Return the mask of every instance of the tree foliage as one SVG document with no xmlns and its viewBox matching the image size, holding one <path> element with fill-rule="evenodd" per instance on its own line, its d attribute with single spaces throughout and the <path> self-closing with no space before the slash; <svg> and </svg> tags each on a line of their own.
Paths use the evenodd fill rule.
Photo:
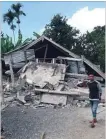
<svg viewBox="0 0 106 139">
<path fill-rule="evenodd" d="M 15 33 L 14 33 L 16 26 L 14 23 L 15 14 L 10 10 L 12 9 L 9 9 L 8 12 L 3 15 L 3 21 L 7 23 L 10 27 L 10 30 L 11 28 L 13 32 L 14 42 L 15 44 Z"/>
<path fill-rule="evenodd" d="M 34 36 L 38 39 L 40 36 L 38 33 L 34 32 L 33 31 L 33 36 Z"/>
<path fill-rule="evenodd" d="M 105 26 L 97 26 L 96 28 L 95 26 L 92 32 L 88 32 L 85 34 L 84 34 L 78 38 L 78 39 L 75 46 L 74 47 L 73 52 L 79 55 L 83 55 L 95 64 L 100 65 L 101 68 L 104 72 L 105 70 Z"/>
<path fill-rule="evenodd" d="M 1 50 L 2 54 L 10 51 L 13 49 L 14 49 L 14 45 L 12 41 L 12 37 L 10 37 L 7 35 L 3 36 L 5 35 L 2 33 L 1 34 Z"/>
<path fill-rule="evenodd" d="M 81 55 L 79 56 L 84 55 L 84 56 L 95 64 L 100 65 L 101 68 L 104 72 L 105 70 L 105 26 L 100 26 L 94 27 L 94 28 L 92 32 L 88 32 L 88 30 L 85 34 L 81 35 L 79 34 L 79 30 L 76 29 L 72 27 L 67 24 L 67 18 L 62 16 L 59 13 L 52 18 L 50 23 L 45 26 L 45 31 L 42 33 L 46 36 L 53 39 L 56 42 L 63 46 L 72 51 L 76 54 Z"/>
<path fill-rule="evenodd" d="M 20 26 L 19 26 L 21 22 L 20 17 L 20 16 L 24 15 L 22 16 L 26 16 L 26 14 L 20 9 L 24 6 L 20 3 L 16 3 L 18 4 L 12 4 L 11 9 L 12 9 L 14 13 L 14 17 L 16 18 L 16 21 L 18 25 L 20 31 Z"/>
<path fill-rule="evenodd" d="M 79 56 L 84 55 L 84 56 L 95 64 L 100 65 L 101 68 L 104 72 L 105 70 L 105 26 L 98 26 L 94 28 L 92 32 L 88 32 L 88 30 L 85 34 L 81 35 L 80 34 L 79 30 L 67 24 L 67 18 L 60 15 L 61 14 L 56 14 L 51 20 L 50 23 L 46 25 L 43 34 L 44 35 L 58 43 L 69 50 L 74 52 L 76 54 L 81 55 Z M 23 7 L 21 3 L 16 3 L 18 4 L 14 4 L 10 7 L 12 8 L 8 10 L 8 12 L 3 15 L 3 20 L 9 25 L 13 32 L 14 38 L 14 42 L 15 40 L 15 35 L 14 33 L 16 26 L 14 23 L 15 20 L 19 28 L 18 35 L 18 40 L 15 44 L 12 42 L 12 38 L 7 35 L 3 35 L 5 34 L 1 33 L 1 39 L 2 53 L 8 52 L 9 51 L 17 47 L 24 45 L 33 41 L 32 38 L 27 38 L 27 39 L 23 41 L 23 37 L 20 28 L 20 22 L 21 24 L 20 16 L 24 15 L 25 16 L 27 15 L 20 9 Z M 40 36 L 38 33 L 34 32 L 33 31 L 33 36 L 37 38 L 41 37 Z"/>
<path fill-rule="evenodd" d="M 76 38 L 75 37 L 79 34 L 79 30 L 78 30 L 67 24 L 67 18 L 60 15 L 60 14 L 56 14 L 58 15 L 55 15 L 52 19 L 50 23 L 45 26 L 45 32 L 44 30 L 43 35 L 47 36 L 47 37 L 51 38 L 56 42 L 68 49 L 71 50 L 72 48 L 72 47 L 76 41 Z"/>
</svg>

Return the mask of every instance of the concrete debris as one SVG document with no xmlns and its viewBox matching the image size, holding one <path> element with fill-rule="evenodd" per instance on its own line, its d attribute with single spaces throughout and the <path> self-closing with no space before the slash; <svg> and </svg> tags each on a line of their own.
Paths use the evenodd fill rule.
<svg viewBox="0 0 106 139">
<path fill-rule="evenodd" d="M 58 109 L 59 107 L 59 109 L 65 107 L 63 106 L 67 106 L 62 103 L 58 103 L 60 104 L 54 105 L 54 109 Z"/>
<path fill-rule="evenodd" d="M 44 87 L 44 89 L 48 89 L 53 90 L 55 89 L 53 85 L 48 82 L 47 83 Z"/>
<path fill-rule="evenodd" d="M 5 102 L 11 102 L 16 98 L 14 96 L 10 96 L 6 98 L 5 97 Z"/>
<path fill-rule="evenodd" d="M 6 91 L 9 92 L 10 90 L 10 84 L 5 84 L 3 85 L 4 91 L 5 93 Z"/>
<path fill-rule="evenodd" d="M 24 98 L 24 99 L 28 104 L 28 102 L 32 102 L 33 104 L 33 99 L 31 95 L 31 93 L 27 94 Z"/>
<path fill-rule="evenodd" d="M 55 86 L 57 83 L 58 85 L 59 80 L 63 80 L 65 75 L 64 72 L 65 74 L 66 66 L 64 64 L 60 64 L 44 63 L 40 63 L 36 64 L 34 61 L 31 65 L 30 63 L 30 67 L 27 68 L 25 72 L 25 69 L 23 74 L 23 71 L 20 76 L 20 78 L 22 78 L 26 76 L 26 80 L 27 82 L 32 84 L 33 83 L 34 85 L 39 87 L 42 88 L 49 82 L 51 84 Z M 53 74 L 54 72 L 55 70 L 55 74 Z"/>
<path fill-rule="evenodd" d="M 61 84 L 57 87 L 56 91 L 63 91 L 64 90 L 64 86 L 65 85 Z"/>
<path fill-rule="evenodd" d="M 46 139 L 46 132 L 43 132 L 41 136 L 41 139 Z"/>
<path fill-rule="evenodd" d="M 5 100 L 6 104 L 8 102 L 12 102 L 11 106 L 17 105 L 18 106 L 24 105 L 25 106 L 30 106 L 36 109 L 37 108 L 45 108 L 49 107 L 56 108 L 61 108 L 65 106 L 68 108 L 72 106 L 72 105 L 78 107 L 89 107 L 89 100 L 88 96 L 89 92 L 88 88 L 86 88 L 85 84 L 86 81 L 80 78 L 65 78 L 66 66 L 65 64 L 42 63 L 41 63 L 30 62 L 27 64 L 18 72 L 19 76 L 19 77 L 15 83 L 14 87 L 12 87 L 11 83 L 8 81 L 3 83 L 3 88 Z M 105 100 L 102 101 L 105 102 Z"/>
<path fill-rule="evenodd" d="M 25 96 L 20 95 L 18 91 L 17 93 L 17 97 L 16 100 L 17 100 L 22 104 L 24 105 L 26 103 L 25 99 L 24 101 Z"/>
<path fill-rule="evenodd" d="M 73 104 L 74 98 L 71 96 L 67 96 L 67 104 Z"/>
<path fill-rule="evenodd" d="M 50 94 L 43 94 L 41 100 L 41 102 L 51 104 L 56 104 L 63 103 L 61 104 L 66 105 L 67 97 L 67 96 L 58 95 Z"/>
</svg>

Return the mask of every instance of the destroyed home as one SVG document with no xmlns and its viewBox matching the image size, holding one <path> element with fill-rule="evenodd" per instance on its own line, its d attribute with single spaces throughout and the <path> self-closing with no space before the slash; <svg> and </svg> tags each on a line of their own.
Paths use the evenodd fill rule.
<svg viewBox="0 0 106 139">
<path fill-rule="evenodd" d="M 5 54 L 4 55 L 5 64 L 9 64 L 10 59 L 14 70 L 14 71 L 18 71 L 20 69 L 27 63 L 30 61 L 41 62 L 57 63 L 66 64 L 67 66 L 67 74 L 65 75 L 72 76 L 85 77 L 86 79 L 87 75 L 88 74 L 93 73 L 99 81 L 103 81 L 105 80 L 105 76 L 103 72 L 98 67 L 88 60 L 83 56 L 81 56 L 81 57 L 73 53 L 55 42 L 51 39 L 48 38 L 44 36 L 41 36 L 41 37 L 35 40 L 30 43 L 20 47 L 12 51 Z"/>
<path fill-rule="evenodd" d="M 65 1 L 63 4 L 50 2 L 45 4 L 41 2 L 33 3 L 28 2 L 23 3 L 16 2 L 14 3 L 3 4 L 5 11 L 3 14 L 3 20 L 13 32 L 13 36 L 9 32 L 7 27 L 3 28 L 1 34 L 1 38 L 2 66 L 0 66 L 3 69 L 0 74 L 2 75 L 0 84 L 1 98 L 0 96 L 1 106 L 1 138 L 10 139 L 78 139 L 104 139 L 105 135 L 103 129 L 105 125 L 105 84 L 104 86 L 105 79 L 105 75 L 100 69 L 104 70 L 104 46 L 105 26 L 94 26 L 93 21 L 88 25 L 92 26 L 92 31 L 88 26 L 83 20 L 84 15 L 81 19 L 82 21 L 82 29 L 81 26 L 81 21 L 78 20 L 77 24 L 75 25 L 70 22 L 74 15 L 78 15 L 81 17 L 78 13 L 81 11 L 87 11 L 86 17 L 90 22 L 90 17 L 96 21 L 95 18 L 99 18 L 93 14 L 94 18 L 87 13 L 95 11 L 95 9 L 89 9 L 89 3 L 87 8 L 82 9 L 84 5 L 84 3 L 81 9 L 78 9 L 79 3 L 66 3 L 66 8 L 68 11 L 64 9 L 65 7 Z M 57 9 L 60 10 L 59 14 L 54 15 L 49 24 L 46 20 L 47 14 L 56 13 Z M 40 33 L 45 34 L 41 36 L 35 31 L 39 31 L 40 27 L 45 25 L 43 19 L 47 23 Z M 65 14 L 64 11 L 69 13 L 70 17 L 62 16 L 61 14 Z M 37 9 L 42 9 L 43 13 L 39 11 L 39 15 L 36 13 Z M 74 14 L 72 9 L 76 9 L 74 5 L 77 5 L 77 10 Z M 26 21 L 21 18 L 21 16 L 27 16 Z M 101 84 L 101 85 L 94 80 L 94 76 Z M 92 62 L 100 64 L 99 66 L 92 63 Z M 6 13 L 6 8 L 10 7 Z M 53 6 L 56 8 L 51 8 L 50 5 Z M 95 127 L 95 129 L 91 129 L 90 127 Z M 38 38 L 33 40 L 33 37 Z M 29 10 L 30 6 L 32 10 Z"/>
<path fill-rule="evenodd" d="M 39 96 L 39 101 L 38 99 L 37 105 L 43 103 L 51 104 L 56 105 L 60 104 L 62 105 L 73 104 L 74 99 L 74 103 L 79 104 L 78 100 L 84 100 L 84 101 L 88 100 L 88 95 L 89 93 L 88 88 L 82 88 L 78 86 L 81 82 L 82 84 L 85 79 L 86 82 L 89 73 L 94 73 L 95 77 L 100 81 L 104 81 L 105 77 L 104 78 L 104 73 L 95 65 L 88 60 L 83 56 L 79 56 L 75 54 L 63 47 L 56 43 L 52 40 L 44 36 L 41 36 L 41 37 L 30 43 L 26 45 L 20 47 L 12 51 L 5 54 L 4 57 L 5 63 L 10 65 L 10 71 L 12 82 L 12 86 L 16 87 L 15 88 L 16 94 L 16 98 L 24 104 L 26 103 L 25 98 L 30 95 L 34 94 Z M 14 72 L 18 72 L 17 73 L 19 76 L 18 81 L 18 85 L 14 80 Z M 32 85 L 31 89 L 28 88 Z M 87 103 L 89 102 L 85 102 L 84 105 Z"/>
</svg>

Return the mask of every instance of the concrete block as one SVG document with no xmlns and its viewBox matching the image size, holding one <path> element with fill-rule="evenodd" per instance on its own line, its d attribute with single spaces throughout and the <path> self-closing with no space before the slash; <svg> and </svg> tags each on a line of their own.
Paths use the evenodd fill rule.
<svg viewBox="0 0 106 139">
<path fill-rule="evenodd" d="M 64 95 L 60 95 L 48 94 L 43 94 L 41 98 L 41 102 L 51 104 L 56 104 L 63 103 L 61 104 L 66 105 L 67 98 L 68 97 Z"/>
</svg>

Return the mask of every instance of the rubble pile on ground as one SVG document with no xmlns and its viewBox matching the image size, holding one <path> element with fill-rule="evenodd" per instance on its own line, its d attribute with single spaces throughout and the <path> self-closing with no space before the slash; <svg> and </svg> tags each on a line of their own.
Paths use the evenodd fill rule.
<svg viewBox="0 0 106 139">
<path fill-rule="evenodd" d="M 77 78 L 78 79 L 73 78 L 67 79 L 67 82 L 65 79 L 66 65 L 62 64 L 44 63 L 40 63 L 30 62 L 27 64 L 18 72 L 19 76 L 18 80 L 15 83 L 14 88 L 10 83 L 6 82 L 5 81 L 3 90 L 4 88 L 5 99 L 8 99 L 13 100 L 15 101 L 11 104 L 14 105 L 18 105 L 18 106 L 22 105 L 29 106 L 29 105 L 35 108 L 42 107 L 49 107 L 58 108 L 67 106 L 69 107 L 73 105 L 79 107 L 85 107 L 89 106 L 88 95 L 88 89 L 86 88 L 81 88 L 77 86 L 78 84 L 82 82 L 81 80 Z"/>
</svg>

